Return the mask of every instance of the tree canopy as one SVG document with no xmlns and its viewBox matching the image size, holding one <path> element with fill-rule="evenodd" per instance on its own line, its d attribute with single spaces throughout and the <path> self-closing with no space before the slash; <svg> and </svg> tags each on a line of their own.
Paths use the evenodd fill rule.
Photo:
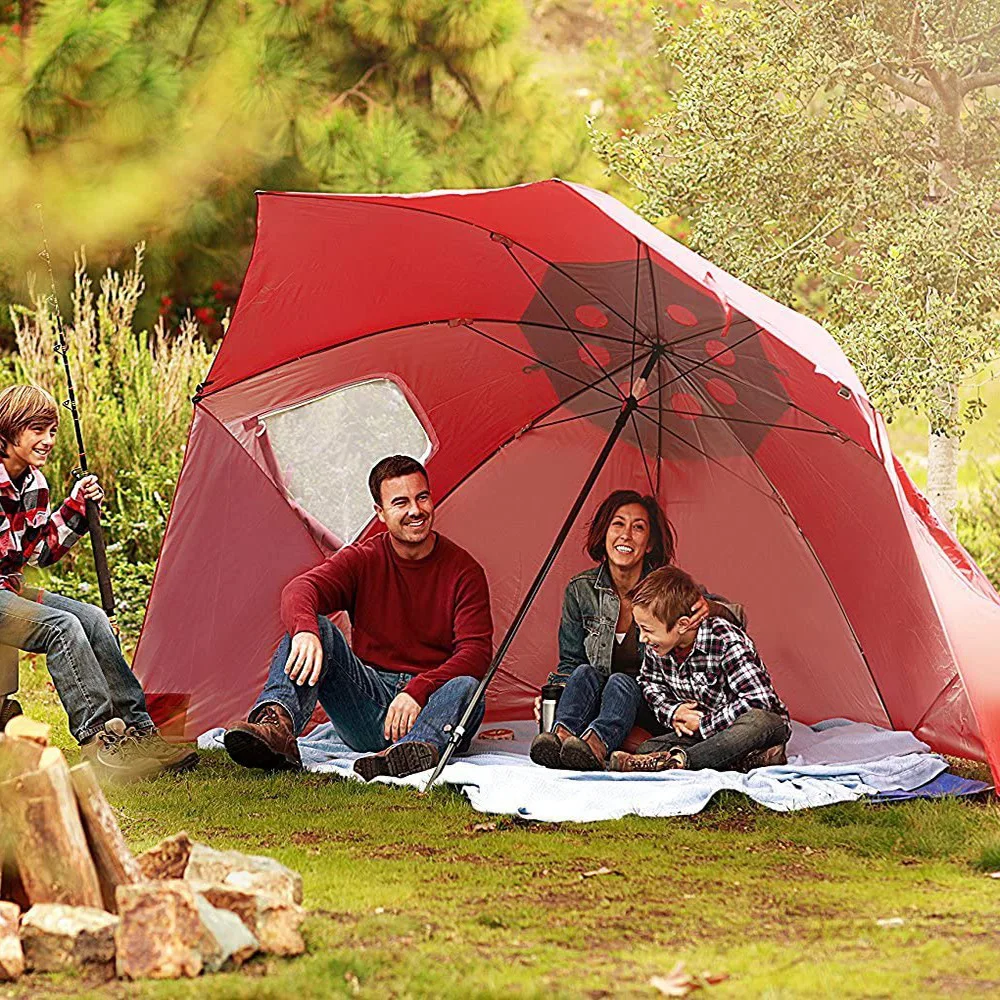
<svg viewBox="0 0 1000 1000">
<path fill-rule="evenodd" d="M 594 132 L 595 145 L 609 167 L 642 191 L 641 211 L 655 220 L 676 213 L 689 221 L 692 247 L 779 300 L 816 315 L 837 335 L 875 401 L 889 416 L 902 406 L 926 413 L 938 445 L 954 451 L 963 419 L 979 415 L 976 406 L 960 415 L 955 388 L 997 350 L 1000 339 L 1000 104 L 993 88 L 1000 83 L 1000 1 L 989 0 L 816 0 L 808 3 L 750 0 L 738 5 L 706 7 L 689 25 L 678 27 L 661 17 L 662 53 L 683 80 L 665 111 L 641 129 L 618 137 Z M 934 496 L 955 484 L 955 455 L 946 457 L 936 483 L 933 447 L 928 488 L 947 514 L 954 498 Z"/>
</svg>

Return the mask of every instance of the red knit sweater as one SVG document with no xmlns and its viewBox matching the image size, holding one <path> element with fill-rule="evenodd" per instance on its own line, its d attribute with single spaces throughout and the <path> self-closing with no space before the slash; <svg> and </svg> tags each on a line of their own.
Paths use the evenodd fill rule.
<svg viewBox="0 0 1000 1000">
<path fill-rule="evenodd" d="M 482 678 L 491 661 L 493 629 L 487 582 L 482 568 L 466 551 L 438 533 L 432 553 L 420 560 L 402 560 L 395 554 L 387 532 L 343 548 L 320 565 L 293 579 L 282 591 L 281 618 L 290 635 L 302 631 L 318 633 L 317 616 L 345 611 L 351 619 L 353 652 L 366 664 L 380 669 L 417 675 L 404 688 L 422 706 L 435 690 L 454 677 L 465 675 Z"/>
</svg>

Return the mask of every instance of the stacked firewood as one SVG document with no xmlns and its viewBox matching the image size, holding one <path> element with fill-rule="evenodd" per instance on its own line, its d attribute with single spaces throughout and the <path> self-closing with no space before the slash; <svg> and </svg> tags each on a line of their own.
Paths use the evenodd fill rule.
<svg viewBox="0 0 1000 1000">
<path fill-rule="evenodd" d="M 49 727 L 23 716 L 11 720 L 0 741 L 0 981 L 16 979 L 25 972 L 50 972 L 73 969 L 129 979 L 193 977 L 205 972 L 236 968 L 257 952 L 288 956 L 305 951 L 299 928 L 304 917 L 301 876 L 270 858 L 215 850 L 178 833 L 139 857 L 133 857 L 89 763 L 70 768 L 59 749 L 49 745 Z"/>
</svg>

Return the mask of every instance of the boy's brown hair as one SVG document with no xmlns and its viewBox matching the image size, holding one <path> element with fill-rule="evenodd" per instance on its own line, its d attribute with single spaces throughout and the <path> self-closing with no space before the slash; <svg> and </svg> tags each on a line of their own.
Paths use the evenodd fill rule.
<svg viewBox="0 0 1000 1000">
<path fill-rule="evenodd" d="M 8 446 L 16 443 L 21 434 L 28 426 L 37 421 L 52 422 L 58 420 L 58 407 L 52 396 L 44 390 L 30 385 L 14 385 L 0 392 L 0 458 L 6 458 Z"/>
<path fill-rule="evenodd" d="M 664 624 L 667 629 L 673 628 L 681 617 L 690 615 L 692 607 L 703 595 L 691 577 L 681 569 L 673 566 L 665 566 L 651 572 L 629 593 L 628 598 L 634 607 L 638 607 L 648 610 L 652 616 Z"/>
</svg>

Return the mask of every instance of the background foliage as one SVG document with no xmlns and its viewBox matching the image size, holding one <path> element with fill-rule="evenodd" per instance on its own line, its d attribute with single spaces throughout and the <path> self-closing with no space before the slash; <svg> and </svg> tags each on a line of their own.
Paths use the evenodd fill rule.
<svg viewBox="0 0 1000 1000">
<path fill-rule="evenodd" d="M 104 520 L 121 624 L 127 641 L 136 639 L 184 450 L 184 442 L 196 385 L 208 371 L 211 355 L 192 318 L 185 319 L 177 330 L 168 330 L 161 319 L 150 333 L 135 328 L 135 314 L 144 290 L 143 246 L 136 246 L 133 265 L 123 272 L 107 270 L 94 287 L 82 256 L 77 261 L 71 309 L 65 318 L 64 329 L 91 470 L 99 473 L 108 490 Z M 28 305 L 11 310 L 17 351 L 8 357 L 5 381 L 25 381 L 49 388 L 58 399 L 65 398 L 66 386 L 61 358 L 55 353 L 57 315 L 52 295 L 35 290 Z M 49 572 L 51 587 L 68 596 L 96 603 L 98 592 L 87 538 Z M 79 456 L 68 410 L 44 473 L 56 500 L 69 489 Z"/>
</svg>

